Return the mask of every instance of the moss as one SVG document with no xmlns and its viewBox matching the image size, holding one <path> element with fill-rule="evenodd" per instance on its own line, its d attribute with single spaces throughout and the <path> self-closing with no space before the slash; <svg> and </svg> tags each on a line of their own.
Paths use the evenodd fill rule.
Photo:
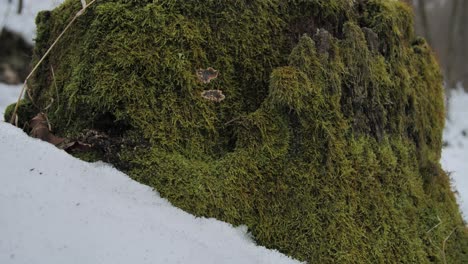
<svg viewBox="0 0 468 264">
<path fill-rule="evenodd" d="M 442 80 L 438 67 L 426 43 L 413 34 L 411 9 L 397 1 L 319 1 L 204 1 L 141 1 L 117 0 L 96 2 L 76 23 L 34 77 L 31 94 L 36 105 L 47 105 L 51 97 L 56 98 L 48 114 L 58 133 L 64 136 L 72 136 L 91 128 L 106 132 L 119 139 L 111 152 L 102 154 L 137 180 L 153 187 L 177 206 L 199 216 L 213 217 L 235 224 L 247 224 L 258 243 L 312 263 L 418 263 L 441 262 L 445 253 L 448 263 L 466 263 L 468 237 L 446 174 L 440 167 L 441 136 L 444 123 Z M 50 13 L 42 13 L 38 18 L 36 61 L 81 5 L 76 1 L 68 1 Z M 207 84 L 198 81 L 196 72 L 209 66 L 219 71 L 218 77 Z M 221 89 L 227 98 L 219 103 L 203 99 L 199 94 L 208 89 Z M 440 250 L 442 242 L 453 231 L 444 253 Z M 443 224 L 433 229 L 440 217 Z M 55 71 L 55 81 L 51 76 L 51 65 Z"/>
<path fill-rule="evenodd" d="M 36 115 L 38 110 L 37 109 L 29 100 L 23 99 L 19 101 L 18 108 L 16 113 L 18 117 L 18 127 L 22 128 L 26 128 L 27 127 L 27 123 Z M 11 117 L 16 106 L 16 102 L 8 106 L 5 110 L 4 116 L 4 120 L 8 122 L 11 120 Z"/>
</svg>

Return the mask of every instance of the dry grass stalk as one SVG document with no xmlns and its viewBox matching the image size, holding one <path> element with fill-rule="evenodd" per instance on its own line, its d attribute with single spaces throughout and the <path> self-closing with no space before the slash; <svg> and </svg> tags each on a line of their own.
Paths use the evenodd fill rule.
<svg viewBox="0 0 468 264">
<path fill-rule="evenodd" d="M 426 234 L 430 234 L 429 233 L 443 223 L 442 222 L 442 221 L 438 215 L 437 218 L 439 221 L 439 223 L 434 226 L 426 232 Z"/>
<path fill-rule="evenodd" d="M 442 244 L 442 248 L 439 247 L 435 245 L 430 237 L 429 238 L 430 243 L 436 247 L 441 253 L 442 259 L 444 264 L 447 264 L 445 251 L 446 249 L 446 244 L 448 240 L 455 231 L 456 231 L 457 227 L 451 231 L 451 233 L 443 240 Z M 438 215 L 437 218 L 439 221 L 439 223 L 438 223 L 427 231 L 426 234 L 428 234 L 442 224 L 442 221 Z"/>
<path fill-rule="evenodd" d="M 450 234 L 445 238 L 442 244 L 441 254 L 442 254 L 443 259 L 443 263 L 446 264 L 447 264 L 445 252 L 446 247 L 446 243 L 447 241 L 455 231 L 458 228 L 454 228 Z"/>
<path fill-rule="evenodd" d="M 93 4 L 97 0 L 92 0 L 91 2 L 85 5 L 83 5 L 83 8 L 79 11 L 76 14 L 73 18 L 68 24 L 65 28 L 55 40 L 46 52 L 32 70 L 26 78 L 16 104 L 12 115 L 10 121 L 10 123 L 14 124 L 14 120 L 17 112 L 20 101 L 23 96 L 26 89 L 28 80 L 41 64 L 44 60 L 49 54 L 61 38 L 76 20 L 79 16 L 81 16 L 88 7 Z"/>
<path fill-rule="evenodd" d="M 53 79 L 54 86 L 56 91 L 57 98 L 57 102 L 58 104 L 60 103 L 59 98 L 58 86 L 57 86 L 55 74 L 53 66 L 51 66 L 51 71 Z"/>
</svg>

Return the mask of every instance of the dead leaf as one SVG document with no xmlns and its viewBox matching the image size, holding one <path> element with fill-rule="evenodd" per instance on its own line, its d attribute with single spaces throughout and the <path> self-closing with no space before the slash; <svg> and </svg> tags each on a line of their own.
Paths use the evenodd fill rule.
<svg viewBox="0 0 468 264">
<path fill-rule="evenodd" d="M 37 138 L 50 143 L 54 145 L 58 145 L 64 142 L 65 140 L 66 139 L 62 138 L 56 136 L 51 133 L 51 128 L 46 115 L 45 113 L 39 113 L 33 118 L 31 120 L 29 124 L 31 129 L 30 135 L 35 138 Z"/>
<path fill-rule="evenodd" d="M 221 90 L 206 90 L 201 93 L 201 96 L 205 99 L 216 102 L 220 102 L 224 100 L 225 99 L 225 95 L 223 94 Z"/>
<path fill-rule="evenodd" d="M 213 67 L 209 67 L 206 69 L 200 69 L 196 71 L 196 74 L 200 82 L 205 83 L 205 84 L 210 83 L 210 81 L 217 78 L 218 76 L 218 71 L 212 68 Z"/>
</svg>

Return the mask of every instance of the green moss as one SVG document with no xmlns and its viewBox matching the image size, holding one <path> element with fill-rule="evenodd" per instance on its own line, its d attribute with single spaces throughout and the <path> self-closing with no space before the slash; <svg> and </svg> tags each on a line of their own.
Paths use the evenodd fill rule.
<svg viewBox="0 0 468 264">
<path fill-rule="evenodd" d="M 18 127 L 22 128 L 26 128 L 27 124 L 38 112 L 37 108 L 29 101 L 25 99 L 23 99 L 19 101 L 18 108 L 16 114 L 18 118 L 17 120 L 18 122 Z M 16 103 L 12 103 L 14 104 L 11 104 L 5 109 L 4 118 L 5 121 L 9 122 L 16 106 Z"/>
<path fill-rule="evenodd" d="M 444 254 L 449 264 L 467 262 L 468 237 L 446 174 L 440 167 L 441 136 L 444 123 L 442 80 L 438 67 L 426 43 L 413 34 L 411 9 L 397 1 L 319 1 L 204 1 L 97 1 L 77 22 L 58 44 L 57 48 L 34 77 L 31 94 L 35 103 L 42 106 L 56 98 L 47 112 L 59 135 L 75 136 L 84 129 L 95 128 L 118 138 L 119 146 L 104 155 L 135 179 L 153 187 L 177 206 L 199 216 L 213 217 L 235 224 L 246 224 L 259 244 L 312 263 L 418 263 L 441 262 Z M 38 17 L 37 60 L 80 7 L 78 1 L 68 1 L 50 13 L 43 13 Z M 197 80 L 196 70 L 209 67 L 219 70 L 219 76 L 207 85 Z M 218 103 L 203 99 L 199 94 L 207 89 L 220 89 L 227 97 Z M 440 249 L 444 239 L 454 230 L 443 253 Z M 51 78 L 51 66 L 55 71 L 55 79 Z"/>
</svg>

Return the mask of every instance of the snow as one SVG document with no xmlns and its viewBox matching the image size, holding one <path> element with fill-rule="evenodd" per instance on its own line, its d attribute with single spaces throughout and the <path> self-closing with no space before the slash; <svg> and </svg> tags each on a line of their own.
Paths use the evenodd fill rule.
<svg viewBox="0 0 468 264">
<path fill-rule="evenodd" d="M 0 263 L 6 264 L 15 263 L 176 263 L 299 263 L 279 253 L 255 245 L 250 238 L 245 227 L 235 228 L 228 224 L 214 219 L 197 218 L 173 206 L 150 188 L 134 181 L 124 174 L 104 163 L 87 163 L 74 158 L 50 144 L 29 137 L 19 129 L 6 123 L 0 123 L 0 166 L 2 170 L 0 178 Z"/>
<path fill-rule="evenodd" d="M 4 112 L 7 106 L 12 103 L 16 102 L 19 96 L 22 85 L 8 85 L 0 82 L 0 121 L 4 121 Z"/>
<path fill-rule="evenodd" d="M 21 14 L 17 14 L 18 0 L 13 0 L 11 4 L 9 1 L 11 0 L 0 0 L 0 28 L 1 30 L 4 26 L 11 30 L 21 34 L 25 39 L 32 43 L 35 36 L 36 29 L 35 26 L 35 18 L 37 13 L 42 10 L 48 10 L 52 9 L 64 1 L 62 0 L 23 0 L 23 9 Z"/>
<path fill-rule="evenodd" d="M 465 220 L 468 223 L 468 139 L 468 94 L 464 92 L 460 86 L 458 89 L 452 92 L 449 107 L 449 120 L 446 121 L 446 126 L 444 132 L 444 140 L 447 145 L 442 151 L 442 155 L 441 162 L 444 169 L 451 173 L 452 185 L 453 189 L 458 192 L 458 201 Z"/>
</svg>

